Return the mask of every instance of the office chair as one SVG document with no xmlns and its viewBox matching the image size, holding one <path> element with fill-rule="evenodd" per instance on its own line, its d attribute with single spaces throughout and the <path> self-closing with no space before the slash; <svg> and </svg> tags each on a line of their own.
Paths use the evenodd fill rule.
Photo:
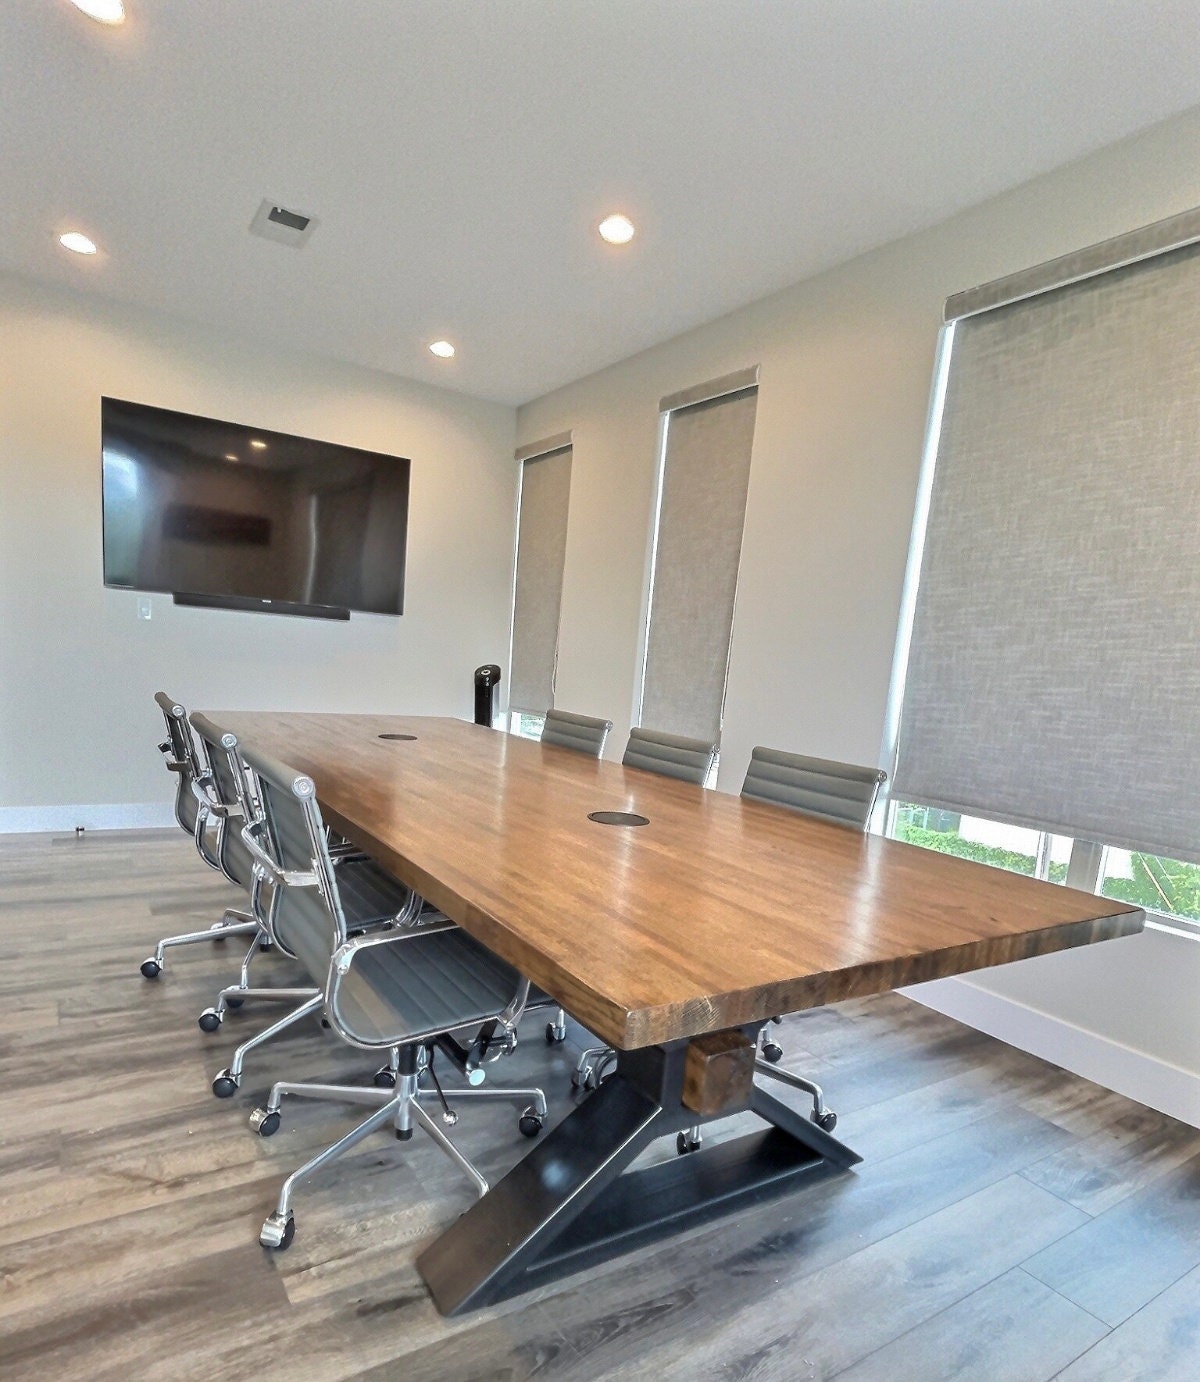
<svg viewBox="0 0 1200 1382">
<path fill-rule="evenodd" d="M 272 896 L 270 905 L 263 904 L 264 873 L 242 837 L 242 828 L 248 819 L 257 819 L 258 806 L 234 736 L 197 711 L 189 720 L 209 763 L 208 810 L 222 823 L 219 857 L 224 872 L 249 890 L 257 931 L 243 960 L 238 982 L 222 988 L 214 1006 L 205 1009 L 198 1019 L 201 1030 L 211 1034 L 221 1028 L 227 1009 L 239 1008 L 247 999 L 288 1002 L 296 1005 L 281 1018 L 242 1042 L 236 1049 L 228 1066 L 216 1074 L 211 1089 L 218 1098 L 230 1098 L 240 1086 L 245 1059 L 249 1052 L 309 1015 L 320 1016 L 322 991 L 316 987 L 251 987 L 249 971 L 251 962 L 260 949 L 276 949 L 289 958 L 295 958 L 276 942 L 271 921 Z"/>
<path fill-rule="evenodd" d="M 879 790 L 888 777 L 884 771 L 758 747 L 754 748 L 741 791 L 741 796 L 847 826 L 860 832 L 865 830 Z M 778 1066 L 784 1052 L 777 1042 L 768 1039 L 764 1028 L 761 1055 L 756 1058 L 754 1071 L 807 1093 L 813 1101 L 811 1120 L 828 1132 L 836 1126 L 837 1114 L 825 1107 L 821 1086 Z M 696 1128 L 678 1134 L 677 1145 L 680 1152 L 694 1151 L 700 1144 L 700 1129 Z M 770 1020 L 778 1025 L 782 1018 L 774 1017 Z"/>
<path fill-rule="evenodd" d="M 175 818 L 181 829 L 192 838 L 201 857 L 209 866 L 236 883 L 222 863 L 220 855 L 225 833 L 223 819 L 213 817 L 207 792 L 209 766 L 200 757 L 188 726 L 186 710 L 181 704 L 160 691 L 154 696 L 166 723 L 167 739 L 158 745 L 168 769 L 176 777 Z M 140 972 L 145 979 L 157 979 L 165 967 L 165 952 L 168 948 L 206 941 L 222 941 L 232 934 L 255 933 L 258 928 L 252 913 L 228 907 L 220 920 L 205 930 L 164 937 L 159 941 L 153 954 L 141 963 Z M 216 825 L 216 841 L 209 839 L 210 820 Z"/>
<path fill-rule="evenodd" d="M 707 783 L 717 757 L 717 745 L 701 740 L 642 728 L 635 728 L 631 731 L 621 764 L 702 786 Z M 586 1048 L 581 1054 L 572 1075 L 572 1083 L 575 1088 L 597 1088 L 604 1077 L 606 1068 L 616 1057 L 616 1050 L 605 1045 Z"/>
<path fill-rule="evenodd" d="M 549 708 L 546 713 L 539 742 L 573 750 L 597 759 L 601 757 L 607 737 L 612 728 L 612 721 Z M 563 1042 L 566 1035 L 566 1019 L 564 1010 L 559 1006 L 554 1017 L 546 1026 L 544 1032 L 546 1043 L 550 1045 Z M 530 1008 L 544 1008 L 553 1002 L 538 990 L 529 1003 Z"/>
<path fill-rule="evenodd" d="M 296 1228 L 291 1206 L 296 1186 L 390 1122 L 402 1141 L 419 1125 L 484 1194 L 487 1181 L 419 1104 L 422 1098 L 438 1098 L 448 1123 L 456 1122 L 433 1072 L 434 1051 L 443 1050 L 468 1078 L 469 1088 L 455 1091 L 456 1098 L 502 1098 L 531 1101 L 518 1118 L 521 1133 L 533 1137 L 542 1129 L 547 1107 L 541 1089 L 482 1089 L 483 1062 L 511 1047 L 530 985 L 517 972 L 439 913 L 422 912 L 421 898 L 391 879 L 394 896 L 407 895 L 408 904 L 392 929 L 353 936 L 341 883 L 344 872 L 331 858 L 312 779 L 272 758 L 245 747 L 242 755 L 254 775 L 261 815 L 244 826 L 241 836 L 273 886 L 273 929 L 281 944 L 300 959 L 314 982 L 323 986 L 325 1016 L 336 1035 L 353 1047 L 388 1052 L 395 1088 L 276 1082 L 265 1106 L 251 1114 L 251 1127 L 262 1137 L 277 1132 L 285 1095 L 378 1105 L 365 1120 L 288 1176 L 259 1236 L 262 1245 L 281 1250 L 291 1243 Z M 433 1090 L 420 1088 L 425 1074 L 435 1082 Z M 469 1045 L 461 1045 L 457 1036 L 470 1034 Z"/>
<path fill-rule="evenodd" d="M 540 742 L 574 750 L 598 759 L 602 754 L 606 739 L 612 727 L 611 721 L 576 714 L 551 708 L 546 714 L 540 738 Z"/>
</svg>

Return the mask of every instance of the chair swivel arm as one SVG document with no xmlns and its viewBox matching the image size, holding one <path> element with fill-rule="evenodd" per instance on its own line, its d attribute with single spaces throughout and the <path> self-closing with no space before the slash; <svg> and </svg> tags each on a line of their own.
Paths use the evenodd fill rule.
<svg viewBox="0 0 1200 1382">
<path fill-rule="evenodd" d="M 470 1046 L 465 1048 L 452 1034 L 445 1033 L 437 1039 L 437 1045 L 473 1086 L 484 1080 L 483 1064 L 491 1062 L 515 1050 L 517 1042 L 516 1030 L 527 1004 L 530 987 L 528 979 L 520 978 L 513 996 L 500 1014 L 479 1027 Z"/>
</svg>

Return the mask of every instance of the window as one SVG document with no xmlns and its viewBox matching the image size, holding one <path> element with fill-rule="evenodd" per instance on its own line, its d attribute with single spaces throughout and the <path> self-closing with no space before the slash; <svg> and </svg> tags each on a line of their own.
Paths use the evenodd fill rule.
<svg viewBox="0 0 1200 1382">
<path fill-rule="evenodd" d="M 536 740 L 540 739 L 545 720 L 545 714 L 536 714 L 520 711 L 511 711 L 509 718 L 509 732 L 519 736 Z"/>
<path fill-rule="evenodd" d="M 1200 933 L 1200 866 L 1137 851 L 1105 848 L 1100 871 L 1100 893 L 1104 896 L 1125 901 L 1178 922 Z"/>
<path fill-rule="evenodd" d="M 553 704 L 571 476 L 572 453 L 569 432 L 520 449 L 516 454 L 521 466 L 517 551 L 514 591 L 509 703 L 512 710 L 539 717 Z"/>
<path fill-rule="evenodd" d="M 1200 326 L 1200 212 L 1191 212 L 948 300 L 896 664 L 889 728 L 894 750 L 892 829 L 907 839 L 929 829 L 910 802 L 959 818 L 919 840 L 954 852 L 1000 850 L 1010 867 L 1031 857 L 1048 860 L 1046 874 L 1186 920 L 1200 913 L 1194 880 L 1200 876 L 1200 738 L 1193 727 L 1200 696 L 1200 564 L 1190 560 L 1200 515 L 1200 361 L 1193 344 Z M 1029 838 L 973 839 L 974 820 L 1003 821 Z"/>
<path fill-rule="evenodd" d="M 757 401 L 756 368 L 662 400 L 664 432 L 651 576 L 639 723 L 661 731 L 715 742 L 719 741 Z"/>
<path fill-rule="evenodd" d="M 1018 873 L 1055 882 L 1065 882 L 1073 842 L 1068 838 L 987 819 L 906 802 L 894 802 L 892 822 L 888 833 L 894 838 Z"/>
</svg>

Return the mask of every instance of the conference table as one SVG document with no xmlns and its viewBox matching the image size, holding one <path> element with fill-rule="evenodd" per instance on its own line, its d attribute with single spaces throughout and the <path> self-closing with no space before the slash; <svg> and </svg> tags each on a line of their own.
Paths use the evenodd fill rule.
<svg viewBox="0 0 1200 1382">
<path fill-rule="evenodd" d="M 419 1254 L 417 1265 L 442 1313 L 455 1314 L 552 1282 L 594 1263 L 845 1170 L 861 1158 L 752 1078 L 759 1031 L 777 1015 L 1138 932 L 1145 915 L 1135 907 L 548 745 L 449 718 L 293 713 L 214 712 L 212 718 L 241 741 L 313 777 L 325 820 L 513 966 L 617 1052 L 616 1071 L 533 1146 L 511 1171 Z M 749 1110 L 763 1128 L 649 1165 L 626 1169 L 652 1141 Z"/>
</svg>

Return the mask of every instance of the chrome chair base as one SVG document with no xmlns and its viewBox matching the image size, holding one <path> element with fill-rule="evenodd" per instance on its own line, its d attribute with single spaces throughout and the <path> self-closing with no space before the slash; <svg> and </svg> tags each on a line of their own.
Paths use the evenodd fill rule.
<svg viewBox="0 0 1200 1382">
<path fill-rule="evenodd" d="M 782 1067 L 762 1057 L 755 1059 L 755 1072 L 766 1076 L 806 1093 L 811 1097 L 813 1106 L 810 1116 L 811 1121 L 823 1130 L 829 1132 L 837 1125 L 837 1114 L 826 1107 L 821 1086 Z"/>
<path fill-rule="evenodd" d="M 212 1093 L 219 1098 L 230 1098 L 240 1087 L 245 1058 L 249 1052 L 309 1016 L 319 1016 L 323 1007 L 323 994 L 315 989 L 303 1002 L 280 1018 L 244 1041 L 236 1048 L 228 1066 L 218 1072 L 212 1083 Z M 292 994 L 304 991 L 291 990 Z"/>
<path fill-rule="evenodd" d="M 405 1051 L 385 1069 L 395 1073 L 395 1088 L 279 1081 L 272 1088 L 266 1105 L 250 1114 L 250 1127 L 262 1137 L 272 1136 L 280 1127 L 282 1099 L 286 1096 L 333 1100 L 355 1104 L 376 1105 L 375 1111 L 336 1142 L 315 1155 L 284 1180 L 275 1209 L 265 1220 L 259 1240 L 263 1247 L 285 1250 L 294 1238 L 295 1221 L 291 1205 L 297 1186 L 356 1146 L 371 1133 L 391 1123 L 399 1140 L 410 1140 L 415 1127 L 420 1126 L 473 1183 L 478 1197 L 488 1192 L 488 1182 L 418 1102 L 434 1098 L 442 1104 L 447 1123 L 457 1121 L 440 1088 L 422 1088 L 421 1079 L 426 1067 L 419 1064 L 415 1052 Z M 542 1089 L 484 1088 L 476 1086 L 451 1090 L 453 1099 L 503 1099 L 529 1102 L 519 1117 L 518 1127 L 524 1136 L 534 1137 L 543 1128 L 547 1107 Z"/>
<path fill-rule="evenodd" d="M 164 951 L 168 948 L 207 941 L 212 942 L 222 941 L 231 935 L 257 933 L 259 923 L 247 912 L 236 909 L 227 909 L 220 920 L 204 930 L 164 937 L 158 942 L 154 954 L 141 963 L 140 970 L 142 976 L 148 979 L 156 979 L 166 966 Z"/>
<path fill-rule="evenodd" d="M 548 1045 L 558 1044 L 564 1041 L 566 1036 L 566 1015 L 564 1010 L 559 1006 L 553 1019 L 545 1025 L 545 1040 Z"/>
<path fill-rule="evenodd" d="M 781 1067 L 770 1060 L 760 1057 L 755 1060 L 755 1073 L 765 1075 L 811 1096 L 813 1106 L 809 1117 L 811 1122 L 826 1132 L 832 1132 L 838 1121 L 837 1114 L 825 1106 L 822 1088 L 818 1084 Z M 702 1143 L 702 1132 L 698 1125 L 680 1132 L 677 1136 L 677 1151 L 681 1156 L 699 1150 Z"/>
<path fill-rule="evenodd" d="M 603 1081 L 615 1069 L 617 1054 L 614 1048 L 603 1045 L 587 1048 L 582 1052 L 571 1077 L 572 1086 L 577 1089 L 596 1089 Z"/>
</svg>

